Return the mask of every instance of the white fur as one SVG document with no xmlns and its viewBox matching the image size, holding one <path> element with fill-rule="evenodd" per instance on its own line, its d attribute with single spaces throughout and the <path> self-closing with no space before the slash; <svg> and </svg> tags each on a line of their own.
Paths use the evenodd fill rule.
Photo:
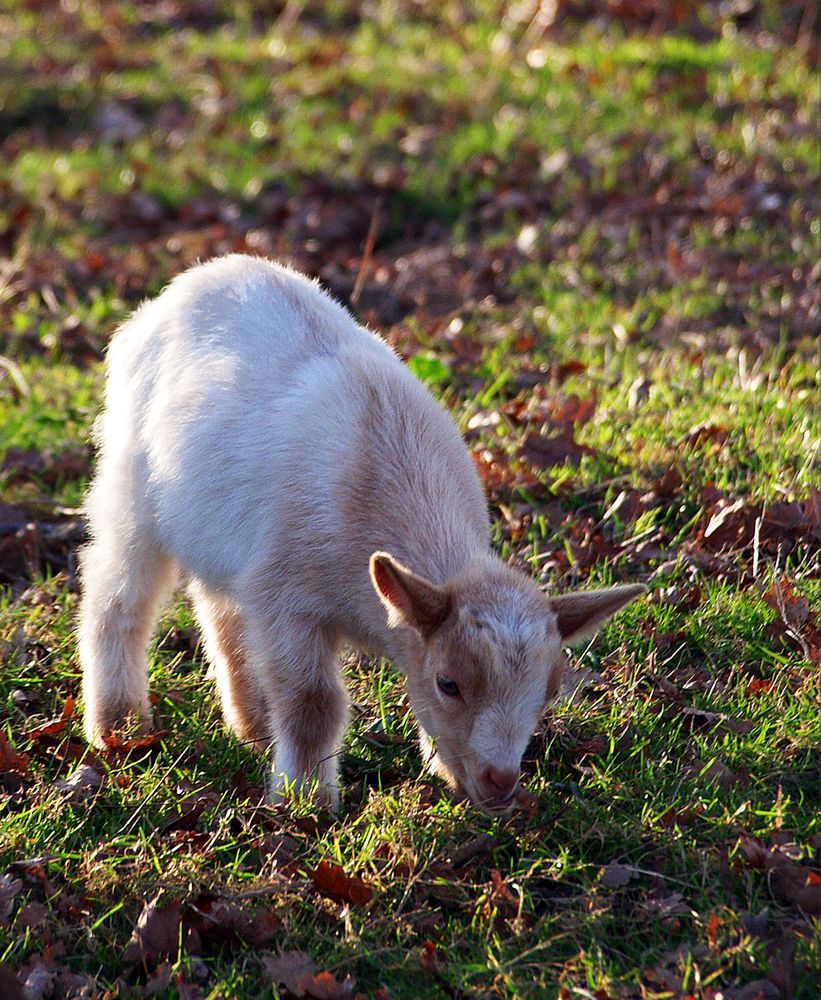
<svg viewBox="0 0 821 1000">
<path fill-rule="evenodd" d="M 229 725 L 258 748 L 276 743 L 271 795 L 316 778 L 326 802 L 337 804 L 335 757 L 347 718 L 347 704 L 335 657 L 342 642 L 392 656 L 408 675 L 412 699 L 426 739 L 436 740 L 439 760 L 475 800 L 490 807 L 504 796 L 488 787 L 487 770 L 515 771 L 558 668 L 559 634 L 551 605 L 530 582 L 507 569 L 489 552 L 486 505 L 474 467 L 451 420 L 380 338 L 362 328 L 315 284 L 285 267 L 257 258 L 231 255 L 188 270 L 122 326 L 110 343 L 105 411 L 99 425 L 100 464 L 86 503 L 93 540 L 82 555 L 84 590 L 80 630 L 87 735 L 94 741 L 132 717 L 149 724 L 145 652 L 159 606 L 182 570 L 190 584 Z M 369 560 L 383 549 L 407 566 L 455 609 L 431 635 L 421 633 L 369 579 Z M 436 689 L 437 673 L 460 671 L 471 649 L 487 664 L 462 680 L 464 691 L 483 692 L 457 706 Z"/>
</svg>

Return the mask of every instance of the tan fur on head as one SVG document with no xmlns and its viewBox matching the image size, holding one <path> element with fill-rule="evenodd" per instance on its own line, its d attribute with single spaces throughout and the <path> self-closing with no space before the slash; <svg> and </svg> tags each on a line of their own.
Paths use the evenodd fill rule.
<svg viewBox="0 0 821 1000">
<path fill-rule="evenodd" d="M 412 703 L 429 748 L 435 748 L 434 767 L 477 804 L 491 812 L 511 808 L 516 794 L 521 757 L 546 703 L 554 695 L 566 665 L 560 648 L 589 634 L 645 588 L 625 586 L 546 599 L 527 578 L 500 563 L 487 561 L 451 579 L 443 588 L 408 572 L 386 553 L 375 553 L 371 561 L 373 582 L 392 619 L 415 628 L 420 619 L 433 626 L 421 631 L 425 644 L 416 659 L 408 665 L 408 685 Z M 393 568 L 397 575 L 387 586 L 374 565 Z M 438 612 L 430 614 L 432 604 Z"/>
<path fill-rule="evenodd" d="M 515 799 L 521 755 L 562 670 L 561 645 L 591 632 L 639 591 L 630 588 L 546 599 L 532 581 L 505 566 L 490 550 L 487 505 L 473 462 L 449 416 L 384 343 L 306 278 L 270 261 L 234 255 L 192 268 L 134 314 L 113 337 L 107 359 L 106 407 L 100 422 L 98 466 L 86 505 L 92 541 L 82 554 L 83 596 L 79 631 L 86 732 L 95 743 L 130 717 L 151 724 L 146 651 L 161 604 L 181 572 L 189 582 L 227 723 L 241 739 L 260 749 L 273 746 L 268 797 L 312 789 L 330 806 L 338 804 L 337 754 L 348 717 L 338 658 L 340 645 L 351 644 L 391 658 L 405 672 L 425 754 L 483 809 L 503 812 Z"/>
<path fill-rule="evenodd" d="M 646 586 L 639 584 L 632 584 L 555 596 L 549 599 L 550 606 L 556 616 L 557 627 L 563 641 L 567 646 L 592 636 L 605 621 L 627 604 L 646 591 Z"/>
<path fill-rule="evenodd" d="M 377 552 L 371 556 L 369 567 L 372 582 L 388 613 L 388 623 L 390 627 L 397 627 L 403 624 L 412 628 L 424 637 L 430 636 L 445 620 L 451 607 L 451 598 L 446 590 L 418 576 L 387 553 Z"/>
</svg>

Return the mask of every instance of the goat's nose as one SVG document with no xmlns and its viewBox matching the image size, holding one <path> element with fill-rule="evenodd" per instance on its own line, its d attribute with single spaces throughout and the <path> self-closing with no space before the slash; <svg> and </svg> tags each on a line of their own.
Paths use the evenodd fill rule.
<svg viewBox="0 0 821 1000">
<path fill-rule="evenodd" d="M 501 770 L 489 766 L 482 772 L 481 779 L 483 789 L 492 800 L 505 800 L 511 797 L 517 788 L 519 776 L 518 771 Z"/>
</svg>

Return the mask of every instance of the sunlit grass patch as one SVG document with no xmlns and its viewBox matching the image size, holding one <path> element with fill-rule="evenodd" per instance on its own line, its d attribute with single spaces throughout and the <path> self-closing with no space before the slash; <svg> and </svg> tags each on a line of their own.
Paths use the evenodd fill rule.
<svg viewBox="0 0 821 1000">
<path fill-rule="evenodd" d="M 573 19 L 538 32 L 521 5 L 446 3 L 435 11 L 424 5 L 291 4 L 278 21 L 264 5 L 63 4 L 45 16 L 18 4 L 0 16 L 0 119 L 5 153 L 0 168 L 0 356 L 0 392 L 0 733 L 0 936 L 0 963 L 26 976 L 40 959 L 123 995 L 152 983 L 157 996 L 276 996 L 263 954 L 303 951 L 341 984 L 349 972 L 368 998 L 693 995 L 739 997 L 759 980 L 797 998 L 815 996 L 821 950 L 812 892 L 819 876 L 818 491 L 821 481 L 818 338 L 817 68 L 804 56 L 793 4 L 755 4 L 749 31 L 736 16 L 702 4 L 700 30 Z M 352 655 L 344 664 L 353 707 L 341 757 L 343 812 L 331 818 L 304 798 L 279 809 L 261 805 L 266 761 L 225 731 L 188 602 L 179 592 L 161 618 L 150 651 L 150 683 L 160 735 L 152 744 L 96 753 L 82 742 L 75 630 L 79 589 L 75 559 L 107 338 L 127 312 L 194 260 L 235 249 L 281 256 L 316 275 L 343 300 L 359 282 L 358 316 L 389 337 L 464 430 L 489 489 L 495 547 L 553 590 L 644 580 L 651 590 L 570 657 L 580 683 L 555 704 L 525 756 L 524 778 L 534 809 L 494 820 L 455 800 L 424 773 L 402 680 L 388 663 Z M 182 940 L 213 902 L 276 918 L 264 946 L 231 931 L 224 913 L 198 953 Z M 123 959 L 141 915 L 154 915 L 178 936 L 143 969 Z M 311 877 L 323 862 L 369 900 L 332 898 Z M 84 767 L 90 784 L 64 787 Z"/>
</svg>

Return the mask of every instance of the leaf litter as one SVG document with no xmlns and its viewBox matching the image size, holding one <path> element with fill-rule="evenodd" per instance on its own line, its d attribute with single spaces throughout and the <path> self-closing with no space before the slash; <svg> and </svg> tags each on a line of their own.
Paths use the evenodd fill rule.
<svg viewBox="0 0 821 1000">
<path fill-rule="evenodd" d="M 267 908 L 260 908 L 253 912 L 205 893 L 188 903 L 177 901 L 162 903 L 160 894 L 144 906 L 123 956 L 123 960 L 127 965 L 153 969 L 166 958 L 173 958 L 181 951 L 191 955 L 200 955 L 209 949 L 224 946 L 235 947 L 242 945 L 254 948 L 265 947 L 275 937 L 282 924 L 281 918 Z"/>
<path fill-rule="evenodd" d="M 319 971 L 317 964 L 309 957 L 300 951 L 287 951 L 275 956 L 269 955 L 263 956 L 263 965 L 274 986 L 284 987 L 289 997 L 299 998 L 308 997 L 318 1000 L 353 1000 L 356 981 L 348 975 L 341 983 L 328 971 Z"/>
<path fill-rule="evenodd" d="M 776 845 L 768 846 L 759 838 L 743 835 L 738 844 L 739 854 L 747 865 L 763 873 L 773 894 L 779 899 L 796 907 L 803 913 L 812 917 L 821 917 L 821 872 L 791 858 L 787 845 Z"/>
<path fill-rule="evenodd" d="M 383 329 L 407 358 L 424 351 L 441 360 L 437 377 L 467 386 L 486 349 L 482 327 L 515 301 L 509 278 L 521 264 L 567 260 L 584 235 L 596 244 L 586 264 L 615 277 L 625 262 L 606 256 L 607 237 L 637 220 L 645 285 L 684 284 L 693 275 L 728 288 L 723 307 L 728 317 L 647 318 L 645 338 L 663 344 L 698 335 L 718 346 L 736 337 L 755 350 L 774 342 L 792 344 L 817 330 L 818 280 L 804 264 L 746 260 L 714 238 L 707 249 L 689 236 L 700 225 L 741 227 L 745 218 L 793 232 L 809 225 L 810 188 L 765 156 L 747 162 L 694 136 L 683 174 L 666 162 L 657 137 L 640 134 L 623 139 L 628 151 L 608 189 L 591 154 L 562 151 L 551 164 L 522 146 L 515 157 L 474 156 L 459 183 L 484 185 L 468 206 L 467 236 L 457 241 L 439 218 L 421 221 L 408 209 L 401 171 L 341 182 L 315 173 L 262 186 L 251 217 L 235 195 L 209 187 L 173 206 L 136 186 L 116 196 L 89 189 L 73 206 L 45 193 L 52 214 L 69 213 L 76 246 L 69 256 L 50 246 L 16 259 L 10 297 L 0 302 L 3 322 L 22 307 L 32 321 L 19 340 L 25 350 L 87 366 L 101 357 L 104 341 L 96 326 L 67 314 L 103 287 L 133 305 L 153 281 L 197 258 L 236 249 L 285 256 L 346 300 L 357 290 L 359 315 Z M 526 543 L 535 518 L 544 518 L 552 533 L 540 553 L 546 582 L 577 582 L 598 571 L 648 572 L 673 559 L 696 570 L 695 582 L 666 588 L 661 600 L 673 611 L 691 612 L 702 606 L 708 578 L 751 587 L 763 579 L 749 567 L 819 555 L 821 505 L 817 489 L 770 504 L 707 482 L 698 500 L 698 518 L 683 536 L 679 519 L 638 535 L 625 531 L 646 513 L 676 511 L 692 498 L 686 467 L 638 471 L 642 481 L 616 484 L 616 501 L 605 500 L 606 486 L 580 500 L 572 479 L 563 492 L 546 485 L 545 469 L 610 459 L 583 441 L 598 404 L 585 381 L 585 362 L 559 360 L 537 367 L 524 358 L 512 384 L 528 386 L 520 395 L 474 415 L 476 464 L 513 546 Z M 675 32 L 698 39 L 721 34 L 725 23 L 752 37 L 765 30 L 766 5 L 696 5 L 643 2 L 594 5 L 568 2 L 520 6 L 525 56 L 574 36 L 591 19 L 631 34 Z M 0 580 L 18 588 L 45 569 L 70 570 L 71 554 L 84 537 L 81 519 L 21 503 L 0 519 Z M 170 983 L 170 960 L 182 934 L 193 946 L 215 947 L 222 933 L 235 944 L 253 939 L 253 915 L 223 910 L 212 900 L 167 905 L 158 897 L 144 908 L 144 943 L 156 964 L 157 990 Z M 463 914 L 479 892 L 505 920 L 516 920 L 516 898 L 500 868 L 489 876 L 485 867 L 496 849 L 471 833 L 446 885 L 436 888 L 444 911 Z M 756 840 L 738 849 L 742 864 L 768 884 L 776 900 L 804 914 L 813 911 L 815 867 Z M 819 645 L 815 610 L 786 572 L 761 594 L 773 613 L 772 630 L 817 666 Z M 71 711 L 27 732 L 34 745 L 23 755 L 0 732 L 0 769 L 23 778 L 47 753 L 65 764 L 79 761 L 85 746 L 70 736 Z M 89 452 L 21 450 L 3 454 L 5 482 L 19 485 L 37 479 L 47 486 L 87 475 Z M 684 704 L 684 686 L 657 676 L 647 697 L 659 700 L 692 738 L 725 738 L 749 722 Z M 116 144 L 150 132 L 153 114 L 120 97 L 100 103 L 89 120 L 90 131 Z M 0 889 L 0 919 L 28 891 L 43 895 L 24 910 L 34 927 L 54 887 L 42 862 L 30 861 L 7 873 Z M 308 873 L 316 893 L 346 906 L 367 907 L 373 889 L 338 866 L 322 861 Z M 218 5 L 171 3 L 158 13 L 148 4 L 140 18 L 203 31 L 229 22 L 230 13 Z M 666 57 L 658 67 L 647 64 L 656 93 L 683 88 L 693 102 L 709 99 L 705 73 Z M 279 980 L 297 996 L 348 995 L 302 953 L 286 952 L 289 977 L 299 967 L 308 978 Z M 693 424 L 678 443 L 681 453 L 727 454 L 733 437 L 722 419 Z M 0 230 L 0 249 L 25 242 L 40 209 L 13 189 Z M 193 795 L 162 818 L 159 837 L 194 835 L 213 800 Z M 810 55 L 818 32 L 802 25 L 803 5 L 789 2 L 773 31 Z M 39 957 L 20 969 L 33 996 L 62 990 L 58 960 Z M 641 903 L 649 916 L 671 921 L 692 912 L 681 892 L 645 896 Z M 94 42 L 100 66 L 116 66 L 126 27 L 112 21 Z M 98 756 L 110 763 L 159 745 L 161 734 L 115 740 Z M 35 149 L 54 140 L 33 111 L 8 141 Z M 410 127 L 399 141 L 411 156 L 430 156 L 437 128 Z M 749 323 L 743 313 L 757 284 L 776 289 L 779 305 Z M 668 971 L 650 971 L 644 979 L 683 994 L 682 956 L 673 954 Z M 578 762 L 607 751 L 600 733 L 573 737 L 572 756 Z M 419 962 L 430 973 L 447 965 L 447 951 L 425 936 Z M 722 989 L 726 998 L 771 996 L 772 980 Z M 577 691 L 577 706 L 607 694 L 606 669 Z M 658 385 L 643 375 L 633 385 L 631 411 L 654 399 Z M 188 109 L 167 104 L 155 112 L 184 136 Z M 506 215 L 516 219 L 517 238 L 483 245 Z M 105 769 L 91 758 L 56 785 L 76 783 Z M 670 832 L 699 821 L 696 807 L 670 811 Z M 562 213 L 562 176 L 573 177 L 580 187 L 567 213 Z M 721 781 L 707 755 L 687 758 L 686 765 Z M 71 69 L 55 59 L 41 68 L 43 79 L 57 81 Z M 49 315 L 62 317 L 51 342 L 34 331 Z M 76 15 L 61 7 L 53 12 L 69 35 L 77 26 Z M 315 56 L 333 64 L 345 55 L 337 40 Z M 527 356 L 536 341 L 526 330 L 516 337 L 515 351 Z M 571 64 L 567 72 L 595 88 L 591 69 Z M 749 689 L 765 699 L 771 679 L 754 676 Z M 630 867 L 613 861 L 602 870 L 618 882 Z M 367 270 L 361 256 L 372 222 L 374 239 Z M 575 397 L 558 391 L 569 378 L 584 386 Z M 98 220 L 98 234 L 86 237 L 82 217 Z M 544 900 L 563 897 L 545 875 Z M 310 4 L 302 16 L 320 24 L 324 13 Z M 459 324 L 479 317 L 478 332 L 459 333 Z M 790 975 L 772 964 L 786 997 Z M 617 298 L 635 291 L 614 277 Z M 476 884 L 456 884 L 475 865 Z M 356 3 L 347 15 L 355 21 L 364 15 Z M 143 940 L 134 930 L 139 963 Z M 720 948 L 716 928 L 707 936 Z"/>
<path fill-rule="evenodd" d="M 315 868 L 307 870 L 308 876 L 314 885 L 321 894 L 335 900 L 356 905 L 365 905 L 373 899 L 373 890 L 362 878 L 354 876 L 347 876 L 341 866 L 322 860 Z"/>
</svg>

